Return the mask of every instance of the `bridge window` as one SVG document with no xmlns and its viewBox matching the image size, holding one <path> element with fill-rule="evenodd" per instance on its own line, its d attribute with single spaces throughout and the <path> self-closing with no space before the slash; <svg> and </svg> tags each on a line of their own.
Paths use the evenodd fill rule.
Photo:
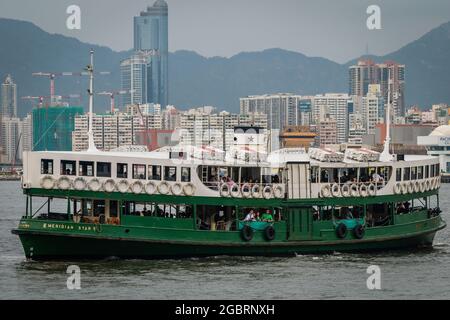
<svg viewBox="0 0 450 320">
<path fill-rule="evenodd" d="M 417 167 L 412 167 L 411 170 L 411 180 L 413 180 L 417 179 Z"/>
<path fill-rule="evenodd" d="M 61 160 L 61 167 L 60 174 L 63 175 L 76 175 L 76 161 L 66 160 Z"/>
<path fill-rule="evenodd" d="M 401 181 L 402 179 L 402 170 L 401 168 L 397 168 L 396 171 L 396 181 Z"/>
<path fill-rule="evenodd" d="M 423 166 L 419 166 L 418 168 L 417 166 L 417 179 L 423 179 Z"/>
<path fill-rule="evenodd" d="M 409 167 L 405 167 L 407 168 L 404 168 L 403 173 L 403 180 L 405 181 L 409 181 L 410 179 L 410 175 L 411 171 Z"/>
<path fill-rule="evenodd" d="M 191 178 L 191 169 L 187 167 L 182 167 L 181 170 L 181 181 L 184 182 L 190 182 Z"/>
<path fill-rule="evenodd" d="M 429 166 L 427 166 L 429 165 L 425 166 L 425 178 L 429 178 Z"/>
<path fill-rule="evenodd" d="M 176 167 L 165 167 L 164 176 L 164 180 L 169 181 L 176 181 Z"/>
<path fill-rule="evenodd" d="M 97 162 L 97 176 L 100 177 L 111 177 L 111 163 L 107 162 Z"/>
<path fill-rule="evenodd" d="M 47 159 L 41 159 L 41 174 L 53 174 L 53 160 Z"/>
<path fill-rule="evenodd" d="M 148 168 L 148 178 L 151 180 L 161 180 L 161 166 L 157 165 L 149 165 Z"/>
<path fill-rule="evenodd" d="M 117 163 L 117 178 L 127 178 L 128 176 L 128 165 L 124 163 Z"/>
<path fill-rule="evenodd" d="M 146 166 L 143 164 L 133 164 L 133 179 L 146 179 Z"/>
<path fill-rule="evenodd" d="M 94 162 L 80 161 L 79 164 L 79 175 L 82 176 L 94 176 Z"/>
</svg>

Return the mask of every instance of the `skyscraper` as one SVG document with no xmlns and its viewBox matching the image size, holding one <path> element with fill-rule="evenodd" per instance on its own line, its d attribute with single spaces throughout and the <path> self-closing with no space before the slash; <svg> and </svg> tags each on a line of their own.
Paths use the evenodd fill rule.
<svg viewBox="0 0 450 320">
<path fill-rule="evenodd" d="M 4 81 L 1 86 L 1 112 L 3 118 L 15 118 L 17 115 L 17 86 L 13 81 L 10 75 L 8 75 Z"/>
<path fill-rule="evenodd" d="M 143 103 L 157 103 L 164 107 L 168 104 L 168 4 L 163 0 L 157 0 L 151 7 L 149 6 L 146 11 L 142 11 L 139 16 L 134 17 L 134 51 L 148 51 L 151 68 L 150 81 L 147 82 L 147 91 L 148 95 Z"/>
<path fill-rule="evenodd" d="M 152 80 L 152 66 L 149 53 L 143 51 L 138 51 L 131 57 L 122 61 L 120 66 L 121 74 L 121 88 L 127 92 L 122 97 L 122 101 L 124 105 L 135 104 L 146 104 L 149 100 Z"/>
<path fill-rule="evenodd" d="M 381 93 L 384 99 L 385 103 L 388 101 L 388 78 L 390 73 L 391 92 L 390 93 L 391 103 L 396 117 L 404 115 L 405 109 L 404 93 L 405 89 L 405 65 L 399 64 L 393 61 L 388 61 L 382 64 L 376 64 L 370 60 L 360 60 L 357 65 L 349 66 L 349 94 L 352 96 L 365 96 L 369 91 L 369 85 L 374 84 L 379 84 L 381 88 Z"/>
</svg>

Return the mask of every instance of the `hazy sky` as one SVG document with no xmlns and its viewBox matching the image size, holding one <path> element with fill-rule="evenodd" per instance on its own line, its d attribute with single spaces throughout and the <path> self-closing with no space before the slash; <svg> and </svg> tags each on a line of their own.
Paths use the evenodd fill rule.
<svg viewBox="0 0 450 320">
<path fill-rule="evenodd" d="M 366 53 L 366 46 L 371 54 L 385 54 L 398 49 L 411 41 L 416 39 L 440 24 L 450 20 L 450 0 L 271 0 L 167 0 L 169 7 L 169 50 L 174 51 L 182 49 L 193 50 L 205 56 L 230 56 L 242 51 L 255 51 L 276 47 L 301 52 L 309 56 L 320 56 L 339 62 L 344 62 Z M 0 17 L 31 21 L 46 31 L 75 37 L 86 42 L 105 45 L 117 50 L 124 50 L 132 48 L 133 16 L 153 4 L 154 0 L 0 0 Z M 67 18 L 66 7 L 72 4 L 80 5 L 82 12 L 82 30 L 67 30 L 65 22 Z M 368 30 L 366 26 L 366 8 L 374 3 L 381 7 L 381 16 L 382 30 Z"/>
</svg>

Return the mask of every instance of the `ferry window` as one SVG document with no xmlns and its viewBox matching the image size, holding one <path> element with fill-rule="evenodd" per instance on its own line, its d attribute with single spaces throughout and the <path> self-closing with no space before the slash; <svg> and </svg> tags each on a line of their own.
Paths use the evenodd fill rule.
<svg viewBox="0 0 450 320">
<path fill-rule="evenodd" d="M 79 161 L 79 175 L 82 176 L 93 176 L 94 174 L 94 162 Z"/>
<path fill-rule="evenodd" d="M 117 178 L 128 178 L 128 165 L 123 163 L 117 163 Z"/>
<path fill-rule="evenodd" d="M 45 159 L 41 159 L 41 174 L 53 174 L 53 160 Z"/>
<path fill-rule="evenodd" d="M 133 179 L 146 179 L 146 166 L 143 164 L 133 164 Z"/>
<path fill-rule="evenodd" d="M 118 201 L 112 200 L 110 200 L 109 211 L 109 216 L 112 217 L 118 217 Z"/>
<path fill-rule="evenodd" d="M 410 180 L 410 168 L 408 167 L 406 168 L 404 168 L 403 172 L 404 172 L 403 176 L 403 180 L 406 181 Z"/>
<path fill-rule="evenodd" d="M 431 171 L 430 175 L 431 177 L 435 177 L 435 169 L 434 165 L 431 165 L 430 167 Z"/>
<path fill-rule="evenodd" d="M 435 170 L 436 176 L 439 176 L 440 174 L 440 164 L 436 164 L 435 166 L 436 166 Z"/>
<path fill-rule="evenodd" d="M 186 167 L 182 167 L 181 170 L 181 181 L 184 182 L 190 182 L 191 178 L 190 168 Z"/>
<path fill-rule="evenodd" d="M 411 180 L 413 180 L 417 179 L 417 167 L 412 167 L 411 170 Z"/>
<path fill-rule="evenodd" d="M 429 166 L 425 166 L 425 174 L 424 178 L 429 178 Z"/>
<path fill-rule="evenodd" d="M 97 162 L 97 176 L 100 177 L 111 177 L 111 163 L 107 162 Z"/>
<path fill-rule="evenodd" d="M 61 160 L 61 175 L 76 175 L 76 161 Z"/>
<path fill-rule="evenodd" d="M 165 167 L 164 176 L 164 180 L 169 181 L 176 181 L 176 167 Z"/>
<path fill-rule="evenodd" d="M 93 208 L 93 214 L 96 218 L 97 217 L 102 214 L 104 215 L 105 213 L 105 201 L 103 200 L 94 200 L 93 203 L 94 203 Z"/>
<path fill-rule="evenodd" d="M 397 168 L 396 171 L 396 181 L 400 181 L 402 180 L 402 176 L 401 175 L 402 171 L 401 168 Z"/>
<path fill-rule="evenodd" d="M 321 169 L 321 173 L 320 180 L 321 183 L 325 183 L 329 182 L 329 173 L 327 169 Z"/>
<path fill-rule="evenodd" d="M 149 165 L 148 168 L 148 176 L 149 180 L 161 180 L 161 166 L 157 165 Z"/>
<path fill-rule="evenodd" d="M 418 168 L 417 166 L 417 179 L 423 179 L 423 166 L 419 166 Z"/>
</svg>

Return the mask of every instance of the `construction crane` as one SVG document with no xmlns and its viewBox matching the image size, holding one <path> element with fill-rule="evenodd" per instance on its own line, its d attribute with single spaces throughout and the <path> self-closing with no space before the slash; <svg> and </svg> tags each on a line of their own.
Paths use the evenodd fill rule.
<svg viewBox="0 0 450 320">
<path fill-rule="evenodd" d="M 35 101 L 39 101 L 38 106 L 38 108 L 42 108 L 44 104 L 44 99 L 51 99 L 51 96 L 23 96 L 25 97 L 21 97 L 21 99 L 26 100 Z M 61 99 L 80 99 L 82 95 L 78 94 L 69 94 L 71 95 L 62 96 L 58 96 L 60 95 L 53 96 L 53 103 L 57 102 L 56 101 L 56 98 Z"/>
<path fill-rule="evenodd" d="M 29 100 L 33 102 L 35 101 L 39 101 L 38 106 L 40 109 L 43 105 L 44 99 L 46 97 L 42 96 L 24 96 L 20 98 L 24 100 Z"/>
<path fill-rule="evenodd" d="M 50 104 L 54 104 L 55 90 L 55 79 L 56 77 L 65 76 L 86 76 L 90 74 L 87 72 L 61 72 L 57 73 L 47 72 L 35 72 L 31 74 L 34 76 L 46 77 L 50 79 Z M 108 71 L 101 71 L 103 72 L 98 72 L 98 74 L 103 75 L 107 75 L 111 73 Z"/>
<path fill-rule="evenodd" d="M 105 91 L 97 93 L 98 95 L 109 96 L 110 98 L 110 102 L 111 114 L 113 114 L 115 109 L 115 96 L 120 95 L 128 94 L 131 93 L 131 90 L 122 90 L 118 91 L 110 92 Z"/>
</svg>

